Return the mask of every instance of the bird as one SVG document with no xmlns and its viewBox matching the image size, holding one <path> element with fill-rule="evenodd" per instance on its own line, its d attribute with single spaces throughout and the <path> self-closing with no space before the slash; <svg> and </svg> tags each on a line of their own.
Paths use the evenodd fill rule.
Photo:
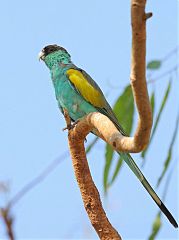
<svg viewBox="0 0 179 240">
<path fill-rule="evenodd" d="M 63 115 L 66 109 L 72 121 L 72 122 L 76 122 L 88 114 L 94 112 L 98 112 L 106 116 L 111 120 L 118 130 L 122 135 L 127 136 L 126 132 L 124 130 L 118 121 L 111 107 L 105 97 L 102 91 L 98 85 L 91 77 L 87 72 L 82 69 L 78 67 L 71 61 L 71 57 L 67 50 L 64 48 L 55 44 L 45 46 L 40 52 L 39 55 L 39 60 L 43 60 L 50 71 L 52 81 L 54 86 L 56 99 L 60 110 Z M 118 153 L 123 159 L 142 184 L 157 205 L 160 209 L 166 216 L 172 225 L 177 229 L 178 225 L 176 221 L 172 215 L 158 196 L 145 177 L 129 153 L 119 152 Z"/>
</svg>

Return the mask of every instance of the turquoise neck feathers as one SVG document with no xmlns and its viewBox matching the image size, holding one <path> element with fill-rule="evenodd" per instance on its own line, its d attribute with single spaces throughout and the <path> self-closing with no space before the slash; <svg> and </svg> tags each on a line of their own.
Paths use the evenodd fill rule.
<svg viewBox="0 0 179 240">
<path fill-rule="evenodd" d="M 59 65 L 59 63 L 67 64 L 71 63 L 71 59 L 69 54 L 63 51 L 60 50 L 49 54 L 45 57 L 45 62 L 47 66 L 50 70 L 54 67 L 58 65 Z"/>
</svg>

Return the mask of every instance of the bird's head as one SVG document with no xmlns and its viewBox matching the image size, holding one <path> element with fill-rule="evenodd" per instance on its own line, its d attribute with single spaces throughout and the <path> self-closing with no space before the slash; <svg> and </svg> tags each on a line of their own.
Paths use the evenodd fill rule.
<svg viewBox="0 0 179 240">
<path fill-rule="evenodd" d="M 71 57 L 70 55 L 65 48 L 62 47 L 55 44 L 53 45 L 49 45 L 43 48 L 39 54 L 39 60 L 43 60 L 50 69 L 55 65 L 59 63 L 67 64 L 71 62 Z"/>
</svg>

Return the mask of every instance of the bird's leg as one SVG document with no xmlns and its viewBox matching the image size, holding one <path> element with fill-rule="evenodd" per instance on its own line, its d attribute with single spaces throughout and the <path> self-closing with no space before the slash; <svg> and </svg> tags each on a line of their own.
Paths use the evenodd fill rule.
<svg viewBox="0 0 179 240">
<path fill-rule="evenodd" d="M 68 129 L 69 130 L 73 129 L 77 124 L 80 120 L 79 119 L 72 123 L 71 124 L 71 119 L 69 115 L 67 110 L 65 109 L 63 109 L 64 116 L 66 121 L 67 125 L 66 127 L 62 129 L 64 131 Z"/>
<path fill-rule="evenodd" d="M 76 122 L 71 123 L 71 119 L 69 125 L 68 123 L 66 127 L 62 129 L 64 131 L 68 129 L 69 130 L 73 129 L 77 124 L 80 120 L 74 121 Z"/>
<path fill-rule="evenodd" d="M 67 126 L 66 127 L 62 129 L 64 131 L 68 129 L 69 131 L 71 128 L 72 124 L 71 123 L 71 119 L 69 115 L 67 110 L 65 109 L 63 109 L 64 118 L 65 118 Z"/>
<path fill-rule="evenodd" d="M 71 130 L 72 129 L 77 125 L 80 120 L 81 119 L 76 120 L 75 122 L 71 123 L 71 119 L 69 115 L 67 110 L 65 109 L 63 109 L 63 112 L 67 125 L 66 127 L 62 129 L 63 131 L 67 130 Z M 85 142 L 86 144 L 87 140 L 85 137 Z"/>
<path fill-rule="evenodd" d="M 71 124 L 71 128 L 73 129 L 78 123 L 80 120 L 79 119 L 77 120 Z"/>
</svg>

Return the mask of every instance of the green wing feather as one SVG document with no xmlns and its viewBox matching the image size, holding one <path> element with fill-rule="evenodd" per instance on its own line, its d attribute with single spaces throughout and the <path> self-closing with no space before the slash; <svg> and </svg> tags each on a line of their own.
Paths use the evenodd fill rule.
<svg viewBox="0 0 179 240">
<path fill-rule="evenodd" d="M 99 112 L 107 116 L 115 125 L 120 132 L 125 136 L 127 136 L 126 132 L 124 130 L 119 123 L 112 109 L 106 99 L 102 91 L 95 81 L 91 78 L 89 74 L 88 75 L 85 71 L 74 66 L 74 67 L 67 70 L 67 76 L 69 80 L 72 84 L 77 92 L 87 101 L 91 103 Z M 79 83 L 80 81 L 81 85 Z M 89 98 L 92 97 L 94 98 Z"/>
</svg>

